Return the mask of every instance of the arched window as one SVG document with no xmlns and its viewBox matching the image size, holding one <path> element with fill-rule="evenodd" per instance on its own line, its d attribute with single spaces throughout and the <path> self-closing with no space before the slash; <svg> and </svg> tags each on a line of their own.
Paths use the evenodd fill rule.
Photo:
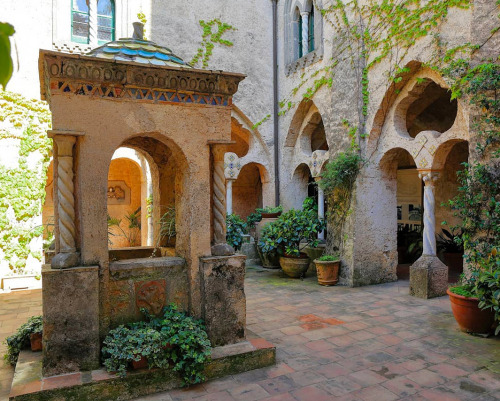
<svg viewBox="0 0 500 401">
<path fill-rule="evenodd" d="M 90 0 L 97 4 L 97 28 L 98 44 L 102 44 L 111 41 L 115 39 L 115 4 L 113 0 Z M 80 43 L 89 43 L 89 30 L 91 22 L 89 15 L 89 0 L 76 0 L 72 0 L 72 32 L 71 37 L 72 41 Z"/>
<path fill-rule="evenodd" d="M 89 43 L 89 9 L 88 4 L 86 0 L 72 0 L 72 22 L 71 39 L 73 42 L 84 43 Z"/>
<path fill-rule="evenodd" d="M 104 43 L 115 40 L 115 5 L 113 0 L 98 0 L 98 26 L 97 28 L 99 45 L 100 44 Z"/>
<path fill-rule="evenodd" d="M 314 35 L 315 24 L 314 11 L 314 5 L 312 5 L 311 8 L 309 16 L 309 22 L 308 20 L 309 25 L 308 34 L 308 51 L 311 52 L 315 50 L 315 45 L 314 40 L 315 42 Z"/>
<path fill-rule="evenodd" d="M 303 42 L 304 38 L 302 37 L 303 29 L 303 21 L 302 17 L 300 13 L 298 13 L 298 58 L 301 58 L 303 55 Z"/>
</svg>

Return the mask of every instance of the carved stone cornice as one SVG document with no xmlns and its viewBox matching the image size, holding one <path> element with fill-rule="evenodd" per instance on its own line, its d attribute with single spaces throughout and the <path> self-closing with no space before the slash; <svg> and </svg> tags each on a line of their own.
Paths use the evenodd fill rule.
<svg viewBox="0 0 500 401">
<path fill-rule="evenodd" d="M 113 60 L 74 54 L 66 54 L 52 51 L 40 50 L 39 69 L 42 99 L 50 101 L 52 96 L 61 94 L 104 98 L 113 100 L 140 101 L 154 103 L 180 103 L 231 107 L 232 97 L 237 90 L 239 84 L 246 76 L 242 74 L 207 70 L 187 69 L 172 67 L 145 65 L 139 63 Z"/>
</svg>

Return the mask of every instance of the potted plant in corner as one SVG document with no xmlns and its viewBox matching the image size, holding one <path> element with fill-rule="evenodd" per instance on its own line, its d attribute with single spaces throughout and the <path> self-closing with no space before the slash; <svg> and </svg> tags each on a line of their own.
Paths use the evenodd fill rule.
<svg viewBox="0 0 500 401">
<path fill-rule="evenodd" d="M 472 165 L 466 164 L 464 170 L 459 173 L 459 181 L 461 185 L 457 196 L 448 202 L 454 212 L 454 216 L 459 217 L 462 223 L 452 228 L 462 230 L 459 236 L 454 236 L 454 241 L 465 249 L 464 259 L 467 263 L 467 271 L 462 275 L 459 285 L 449 288 L 448 292 L 454 316 L 461 330 L 469 333 L 488 334 L 496 324 L 496 334 L 500 333 L 500 256 L 498 250 L 500 246 L 500 202 L 497 197 L 500 192 L 500 179 L 497 174 L 496 169 L 476 163 Z"/>
<path fill-rule="evenodd" d="M 318 244 L 318 233 L 324 229 L 325 225 L 324 221 L 319 219 L 317 214 L 313 209 L 305 208 L 301 210 L 292 209 L 282 214 L 276 221 L 271 223 L 264 228 L 259 244 L 260 249 L 264 252 L 270 252 L 275 251 L 280 255 L 279 262 L 282 269 L 289 277 L 296 278 L 303 277 L 309 266 L 310 260 L 306 253 L 301 252 L 305 247 L 310 246 L 316 247 Z"/>
<path fill-rule="evenodd" d="M 324 255 L 319 258 L 314 260 L 317 272 L 318 284 L 326 286 L 332 286 L 337 284 L 338 282 L 340 263 L 340 257 L 338 253 L 331 255 Z"/>
<path fill-rule="evenodd" d="M 256 212 L 260 213 L 262 219 L 263 218 L 274 218 L 279 217 L 282 213 L 283 209 L 281 205 L 274 207 L 268 206 L 264 208 L 260 209 L 256 209 Z"/>
</svg>

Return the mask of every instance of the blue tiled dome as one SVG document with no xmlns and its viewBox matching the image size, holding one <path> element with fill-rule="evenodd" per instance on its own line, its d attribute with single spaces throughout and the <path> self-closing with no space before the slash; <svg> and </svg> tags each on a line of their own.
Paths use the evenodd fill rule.
<svg viewBox="0 0 500 401">
<path fill-rule="evenodd" d="M 170 49 L 156 44 L 150 41 L 131 38 L 126 38 L 113 41 L 92 50 L 86 55 L 105 59 L 154 65 L 159 66 L 166 66 L 182 68 L 191 68 L 193 67 L 179 57 L 172 53 Z"/>
</svg>

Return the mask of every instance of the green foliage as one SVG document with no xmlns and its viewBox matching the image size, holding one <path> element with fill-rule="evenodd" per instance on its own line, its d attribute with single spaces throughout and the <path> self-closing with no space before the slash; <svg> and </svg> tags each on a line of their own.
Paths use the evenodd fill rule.
<svg viewBox="0 0 500 401">
<path fill-rule="evenodd" d="M 0 84 L 4 88 L 4 90 L 12 75 L 13 69 L 13 64 L 11 56 L 10 36 L 12 36 L 15 32 L 14 27 L 8 23 L 4 23 L 0 22 Z"/>
<path fill-rule="evenodd" d="M 7 337 L 5 341 L 7 345 L 7 352 L 4 356 L 4 358 L 7 362 L 13 366 L 16 364 L 20 351 L 29 347 L 30 345 L 30 335 L 36 333 L 42 333 L 43 327 L 43 321 L 42 316 L 33 316 L 28 319 L 28 321 L 19 327 L 15 334 L 11 336 Z"/>
<path fill-rule="evenodd" d="M 337 253 L 330 255 L 322 255 L 322 256 L 318 258 L 318 261 L 332 262 L 339 261 L 340 259 L 340 255 Z"/>
<path fill-rule="evenodd" d="M 269 213 L 267 214 L 274 213 L 280 213 L 283 211 L 283 207 L 280 205 L 276 206 L 268 206 L 264 208 L 260 208 L 256 209 L 256 212 L 261 213 Z"/>
<path fill-rule="evenodd" d="M 450 288 L 450 292 L 469 298 L 473 298 L 474 296 L 474 295 L 467 287 L 463 286 L 455 286 L 457 287 L 452 287 Z"/>
<path fill-rule="evenodd" d="M 493 310 L 497 324 L 495 331 L 495 335 L 500 334 L 500 268 L 493 271 L 482 271 L 479 276 L 478 280 L 476 282 L 475 292 L 479 301 L 479 307 L 484 310 Z"/>
<path fill-rule="evenodd" d="M 123 229 L 122 224 L 123 219 L 113 218 L 108 214 L 107 218 L 108 230 L 108 240 L 111 245 L 112 243 L 111 236 L 119 236 L 124 237 L 127 241 L 129 246 L 136 246 L 141 243 L 139 238 L 141 225 L 140 222 L 140 216 L 141 206 L 138 209 L 132 212 L 127 213 L 124 217 L 127 222 L 127 230 Z M 114 233 L 113 226 L 118 230 L 118 234 Z"/>
<path fill-rule="evenodd" d="M 260 212 L 258 211 L 255 212 L 250 214 L 247 218 L 246 222 L 248 229 L 251 229 L 255 227 L 256 223 L 260 222 L 262 220 L 262 216 Z"/>
<path fill-rule="evenodd" d="M 463 244 L 461 240 L 462 234 L 461 232 L 452 233 L 446 229 L 442 229 L 442 234 L 437 234 L 436 237 L 437 250 L 440 251 L 452 253 L 463 253 L 464 249 Z"/>
<path fill-rule="evenodd" d="M 348 189 L 352 188 L 360 168 L 362 159 L 358 153 L 349 149 L 348 151 L 339 153 L 333 158 L 328 161 L 320 183 L 321 188 L 328 194 L 334 193 L 337 189 Z"/>
<path fill-rule="evenodd" d="M 211 352 L 210 343 L 203 322 L 192 318 L 177 310 L 176 306 L 172 304 L 164 308 L 161 316 L 157 317 L 150 314 L 144 309 L 140 309 L 146 317 L 146 321 L 122 325 L 110 331 L 103 342 L 102 355 L 104 365 L 109 372 L 117 372 L 121 377 L 125 376 L 128 365 L 133 360 L 139 361 L 142 356 L 147 358 L 149 367 L 167 368 L 172 365 L 174 371 L 178 372 L 186 385 L 200 383 L 206 379 L 203 374 L 205 363 L 209 360 Z"/>
<path fill-rule="evenodd" d="M 317 212 L 313 208 L 307 207 L 301 210 L 292 209 L 282 214 L 276 221 L 272 222 L 264 227 L 258 246 L 265 253 L 277 252 L 290 256 L 299 256 L 301 250 L 308 246 L 317 247 L 318 243 L 318 233 L 324 230 L 325 226 L 325 222 L 319 219 Z"/>
<path fill-rule="evenodd" d="M 159 243 L 164 242 L 162 241 L 166 239 L 169 241 L 176 236 L 176 226 L 175 219 L 176 213 L 174 204 L 167 207 L 167 208 L 165 213 L 161 216 L 160 221 L 160 228 Z"/>
<path fill-rule="evenodd" d="M 145 14 L 142 11 L 137 14 L 137 16 L 138 20 L 144 25 L 143 32 L 143 39 L 146 40 L 147 40 L 146 33 L 146 29 L 145 27 L 147 22 L 147 18 Z"/>
<path fill-rule="evenodd" d="M 234 46 L 232 41 L 222 39 L 222 35 L 228 31 L 236 30 L 234 27 L 217 19 L 214 19 L 207 22 L 203 20 L 198 21 L 203 30 L 201 43 L 196 54 L 191 61 L 190 64 L 194 66 L 200 62 L 202 63 L 202 67 L 204 68 L 208 67 L 208 63 L 213 52 L 215 45 L 218 44 L 228 47 Z M 214 33 L 213 28 L 215 25 L 217 29 Z"/>
<path fill-rule="evenodd" d="M 3 252 L 12 272 L 18 274 L 23 273 L 29 256 L 42 260 L 39 252 L 32 251 L 30 245 L 33 240 L 42 236 L 45 227 L 37 225 L 34 218 L 40 216 L 45 198 L 46 175 L 50 159 L 52 147 L 52 140 L 47 137 L 46 131 L 50 126 L 50 113 L 45 102 L 33 100 L 28 100 L 17 94 L 0 90 L 0 120 L 3 124 L 4 129 L 0 129 L 0 139 L 19 140 L 18 165 L 14 167 L 0 165 L 0 231 L 0 248 Z M 28 160 L 39 160 L 35 165 Z"/>
<path fill-rule="evenodd" d="M 236 250 L 240 249 L 242 244 L 243 236 L 247 231 L 247 223 L 243 220 L 237 215 L 233 214 L 228 214 L 226 217 L 226 237 L 227 243 L 231 246 Z"/>
</svg>

